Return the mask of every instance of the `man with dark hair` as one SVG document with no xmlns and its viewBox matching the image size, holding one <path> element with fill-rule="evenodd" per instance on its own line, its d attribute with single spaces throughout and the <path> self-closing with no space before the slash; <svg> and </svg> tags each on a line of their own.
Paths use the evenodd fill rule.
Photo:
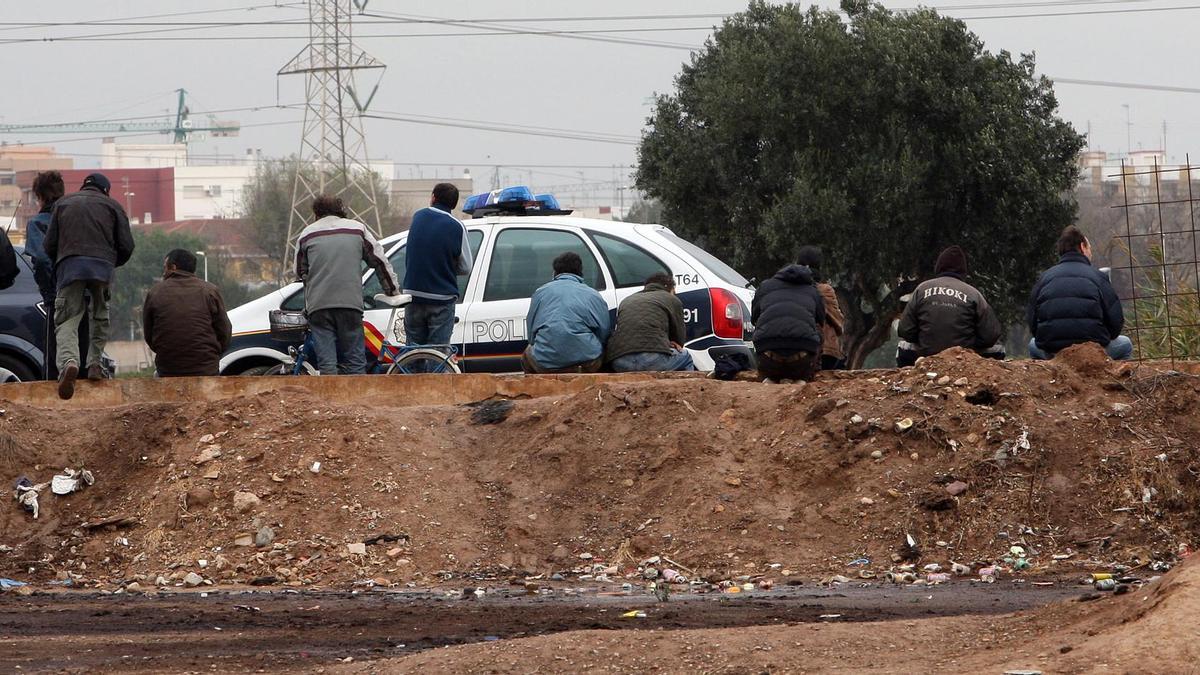
<svg viewBox="0 0 1200 675">
<path fill-rule="evenodd" d="M 825 306 L 825 320 L 821 327 L 822 333 L 822 347 L 820 363 L 822 370 L 836 370 L 844 367 L 844 352 L 840 341 L 844 330 L 844 316 L 839 304 L 836 291 L 830 284 L 825 282 L 825 277 L 822 273 L 823 254 L 820 248 L 815 246 L 802 246 L 797 253 L 797 264 L 809 267 L 813 274 L 817 289 L 823 298 Z"/>
<path fill-rule="evenodd" d="M 695 369 L 690 353 L 682 346 L 686 339 L 683 304 L 675 294 L 674 277 L 664 272 L 658 272 L 646 279 L 644 288 L 623 300 L 618 307 L 615 326 L 607 345 L 605 360 L 615 372 L 651 371 L 690 371 Z"/>
<path fill-rule="evenodd" d="M 451 183 L 440 183 L 433 188 L 429 207 L 421 209 L 414 214 L 407 238 L 406 266 L 403 287 L 405 293 L 412 295 L 414 301 L 405 308 L 403 321 L 408 345 L 444 345 L 450 343 L 455 319 L 455 304 L 460 294 L 458 277 L 469 275 L 474 264 L 466 227 L 451 213 L 458 203 L 458 188 Z"/>
<path fill-rule="evenodd" d="M 1132 341 L 1121 333 L 1124 320 L 1121 302 L 1107 276 L 1091 265 L 1092 250 L 1089 241 L 1077 227 L 1070 226 L 1064 229 L 1056 245 L 1056 251 L 1060 257 L 1059 263 L 1044 272 L 1034 288 L 1027 311 L 1027 318 L 1033 338 L 1029 346 L 1030 356 L 1035 359 L 1047 360 L 1063 349 L 1075 344 L 1093 342 L 1102 346 L 1112 360 L 1126 360 L 1132 357 L 1133 348 Z"/>
<path fill-rule="evenodd" d="M 790 264 L 781 269 L 774 277 L 763 282 L 755 293 L 751 307 L 751 319 L 755 327 L 753 338 L 759 374 L 765 381 L 785 383 L 794 380 L 812 381 L 819 366 L 822 336 L 821 327 L 825 320 L 825 307 L 823 299 L 816 287 L 811 270 L 804 265 Z"/>
<path fill-rule="evenodd" d="M 973 350 L 987 357 L 1001 359 L 1005 357 L 1003 346 L 999 342 L 1002 336 L 1002 327 L 995 313 L 981 293 L 965 281 L 968 272 L 966 253 L 958 246 L 950 246 L 940 253 L 934 265 L 934 277 L 918 285 L 911 295 L 898 326 L 899 345 L 897 355 L 897 366 L 902 367 L 912 366 L 918 357 L 931 356 L 956 345 Z"/>
<path fill-rule="evenodd" d="M 219 289 L 214 285 L 195 277 L 197 257 L 187 250 L 176 249 L 169 252 L 164 260 L 163 278 L 148 291 L 143 306 L 143 325 L 144 339 L 155 355 L 156 373 L 161 377 L 196 376 L 218 376 L 221 355 L 228 347 L 231 337 L 231 327 Z"/>
<path fill-rule="evenodd" d="M 584 282 L 582 258 L 576 253 L 568 250 L 553 260 L 554 279 L 537 289 L 532 296 L 526 322 L 529 345 L 523 354 L 522 364 L 525 373 L 554 373 L 597 372 L 603 364 L 604 349 L 611 330 L 609 307 L 599 293 Z"/>
<path fill-rule="evenodd" d="M 79 324 L 90 308 L 90 345 L 86 352 L 87 378 L 94 381 L 104 378 L 101 359 L 108 338 L 110 290 L 116 268 L 125 264 L 133 254 L 134 243 L 128 218 L 122 206 L 109 196 L 110 182 L 102 173 L 92 173 L 86 177 L 79 192 L 63 197 L 54 204 L 44 243 L 44 251 L 54 262 L 56 292 L 55 317 L 57 346 L 56 363 L 59 370 L 59 396 L 67 400 L 73 396 L 80 361 Z M 90 303 L 84 302 L 90 295 Z"/>
<path fill-rule="evenodd" d="M 43 377 L 48 380 L 58 379 L 58 370 L 55 360 L 57 349 L 54 303 L 57 292 L 54 271 L 54 262 L 45 251 L 44 243 L 49 226 L 54 205 L 65 193 L 65 186 L 61 173 L 53 170 L 38 173 L 32 184 L 32 191 L 39 205 L 39 212 L 27 220 L 26 231 L 25 253 L 31 260 L 35 281 L 42 298 L 46 316 L 44 344 Z M 88 321 L 86 317 L 79 322 L 79 340 L 82 358 L 86 360 L 86 350 L 88 346 Z"/>
<path fill-rule="evenodd" d="M 389 295 L 398 295 L 399 289 L 395 273 L 381 245 L 362 223 L 349 219 L 341 199 L 322 194 L 314 200 L 312 207 L 316 220 L 301 232 L 297 243 L 296 274 L 305 283 L 305 309 L 314 343 L 318 368 L 322 375 L 364 374 L 366 364 L 363 323 L 364 304 L 361 266 L 363 262 L 375 269 L 384 292 Z"/>
</svg>

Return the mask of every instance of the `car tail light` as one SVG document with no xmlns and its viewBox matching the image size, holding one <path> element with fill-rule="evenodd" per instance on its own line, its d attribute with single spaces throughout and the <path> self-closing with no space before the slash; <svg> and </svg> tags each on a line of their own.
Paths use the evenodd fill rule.
<svg viewBox="0 0 1200 675">
<path fill-rule="evenodd" d="M 741 302 L 737 296 L 731 292 L 720 288 L 710 288 L 710 297 L 712 309 L 712 321 L 714 333 L 717 337 L 725 338 L 742 339 L 743 335 L 743 312 Z"/>
</svg>

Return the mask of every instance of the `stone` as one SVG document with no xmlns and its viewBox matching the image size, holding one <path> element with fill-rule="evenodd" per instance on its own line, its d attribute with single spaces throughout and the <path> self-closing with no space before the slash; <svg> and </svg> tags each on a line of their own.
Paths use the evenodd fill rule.
<svg viewBox="0 0 1200 675">
<path fill-rule="evenodd" d="M 161 587 L 170 586 L 170 581 L 165 577 L 160 575 L 156 578 L 155 585 Z"/>
<path fill-rule="evenodd" d="M 635 484 L 634 483 L 633 479 L 631 479 L 627 478 L 622 481 L 622 484 L 626 487 L 631 487 Z"/>
<path fill-rule="evenodd" d="M 550 555 L 550 560 L 555 561 L 561 561 L 566 560 L 569 556 L 569 552 L 563 545 L 557 545 Z"/>
<path fill-rule="evenodd" d="M 874 500 L 868 497 L 862 497 L 859 501 L 861 505 L 870 506 L 874 504 Z"/>
<path fill-rule="evenodd" d="M 125 592 L 130 593 L 135 593 L 143 591 L 143 587 L 137 582 L 131 582 L 124 587 Z"/>
<path fill-rule="evenodd" d="M 213 445 L 205 448 L 192 458 L 192 463 L 199 466 L 218 458 L 222 456 L 222 452 L 220 446 Z"/>
<path fill-rule="evenodd" d="M 731 476 L 725 478 L 724 482 L 728 485 L 736 487 L 742 484 L 741 478 Z"/>
<path fill-rule="evenodd" d="M 202 477 L 205 479 L 214 480 L 219 479 L 220 475 L 220 471 L 218 467 L 214 466 L 204 473 Z"/>
<path fill-rule="evenodd" d="M 951 379 L 948 375 L 944 375 L 937 380 L 936 384 L 940 386 L 944 386 L 951 383 Z"/>
<path fill-rule="evenodd" d="M 579 554 L 579 558 L 583 560 L 591 560 L 594 558 L 593 554 L 586 552 Z"/>
<path fill-rule="evenodd" d="M 872 459 L 880 460 L 884 457 L 884 453 L 880 450 L 875 450 L 870 455 Z"/>
<path fill-rule="evenodd" d="M 257 508 L 261 502 L 260 498 L 252 492 L 239 491 L 234 494 L 233 503 L 235 510 L 240 513 L 247 513 Z"/>
<path fill-rule="evenodd" d="M 204 507 L 211 503 L 214 496 L 213 492 L 206 488 L 194 488 L 187 491 L 186 496 L 186 504 L 189 509 L 193 507 Z"/>
<path fill-rule="evenodd" d="M 245 547 L 249 547 L 254 545 L 254 536 L 247 534 L 237 536 L 234 541 L 234 546 Z"/>
<path fill-rule="evenodd" d="M 1113 412 L 1119 415 L 1124 415 L 1132 410 L 1132 406 L 1129 404 L 1117 402 L 1110 405 Z"/>
<path fill-rule="evenodd" d="M 184 584 L 189 587 L 196 587 L 204 583 L 204 578 L 200 575 L 194 572 L 188 572 L 183 579 Z"/>
<path fill-rule="evenodd" d="M 381 587 L 388 587 L 391 585 L 391 581 L 385 577 L 376 577 L 372 579 L 373 585 Z"/>
<path fill-rule="evenodd" d="M 946 486 L 946 492 L 952 496 L 957 496 L 962 494 L 968 489 L 969 485 L 962 481 L 954 481 Z"/>
<path fill-rule="evenodd" d="M 393 559 L 397 558 L 403 554 L 403 549 L 398 547 L 390 549 L 386 552 L 387 557 Z"/>
<path fill-rule="evenodd" d="M 254 538 L 254 545 L 260 548 L 263 548 L 269 546 L 274 542 L 276 535 L 274 531 L 271 527 L 264 525 L 256 532 Z"/>
<path fill-rule="evenodd" d="M 205 434 L 199 439 L 198 444 L 203 445 L 212 444 L 215 440 L 214 434 Z"/>
<path fill-rule="evenodd" d="M 715 513 L 721 513 L 725 511 L 725 506 L 721 504 L 717 504 L 713 507 L 712 512 Z"/>
<path fill-rule="evenodd" d="M 366 555 L 366 544 L 361 542 L 354 542 L 346 545 L 348 553 L 352 555 Z"/>
<path fill-rule="evenodd" d="M 964 377 L 961 377 L 954 381 L 954 386 L 966 386 L 969 382 L 968 378 Z"/>
<path fill-rule="evenodd" d="M 910 459 L 913 461 L 918 461 L 920 457 L 918 452 L 914 452 L 910 454 Z"/>
<path fill-rule="evenodd" d="M 533 513 L 527 515 L 527 518 L 531 521 L 536 521 L 538 518 L 537 514 Z"/>
</svg>

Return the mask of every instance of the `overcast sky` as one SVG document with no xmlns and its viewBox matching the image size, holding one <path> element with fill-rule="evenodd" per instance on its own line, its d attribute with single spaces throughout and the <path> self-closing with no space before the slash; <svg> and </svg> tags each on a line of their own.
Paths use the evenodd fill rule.
<svg viewBox="0 0 1200 675">
<path fill-rule="evenodd" d="M 726 14 L 745 8 L 745 2 L 730 0 L 530 0 L 504 3 L 475 0 L 371 0 L 356 32 L 362 49 L 388 65 L 370 109 L 381 115 L 453 118 L 506 128 L 533 127 L 566 136 L 604 134 L 612 143 L 376 120 L 366 121 L 370 155 L 397 161 L 399 177 L 458 174 L 466 167 L 486 186 L 499 164 L 502 182 L 524 182 L 570 194 L 584 181 L 592 199 L 613 202 L 615 164 L 628 166 L 636 160 L 632 141 L 641 132 L 652 94 L 669 90 L 690 45 L 700 46 L 716 18 L 700 16 L 645 20 L 578 20 L 582 17 Z M 112 0 L 105 2 L 59 0 L 41 3 L 0 2 L 0 124 L 62 122 L 163 114 L 174 109 L 174 88 L 187 88 L 195 111 L 265 106 L 261 109 L 217 114 L 245 125 L 240 138 L 209 140 L 192 145 L 194 155 L 242 155 L 249 146 L 276 157 L 298 150 L 300 110 L 270 108 L 303 100 L 303 76 L 277 77 L 276 72 L 307 42 L 306 25 L 211 26 L 127 36 L 114 34 L 181 26 L 14 26 L 13 22 L 269 22 L 306 20 L 304 3 L 264 0 Z M 1193 37 L 1200 9 L 1138 13 L 1127 11 L 1195 5 L 1181 0 L 1010 0 L 945 0 L 946 13 L 961 17 L 1030 14 L 1036 18 L 969 19 L 968 23 L 994 51 L 1036 52 L 1039 71 L 1052 77 L 1196 87 Z M 1181 161 L 1185 152 L 1200 154 L 1200 95 L 1061 84 L 1057 88 L 1063 115 L 1083 133 L 1091 123 L 1093 147 L 1116 153 L 1127 150 L 1126 103 L 1130 111 L 1133 148 L 1160 148 L 1167 123 L 1167 151 Z M 594 37 L 657 44 L 647 45 L 533 35 L 497 35 L 466 27 L 395 22 L 396 15 L 497 21 L 526 30 L 639 30 L 590 34 Z M 91 134 L 24 133 L 0 136 L 4 141 L 46 142 L 77 157 L 77 166 L 95 166 L 100 141 Z M 46 36 L 99 35 L 103 41 L 42 41 Z M 358 90 L 369 91 L 378 80 L 378 70 L 359 76 Z M 167 40 L 181 36 L 254 38 L 235 40 Z M 130 142 L 156 142 L 164 138 L 152 135 L 126 139 Z M 1047 13 L 1114 12 L 1056 17 Z M 910 7 L 915 2 L 891 1 L 888 8 Z"/>
</svg>

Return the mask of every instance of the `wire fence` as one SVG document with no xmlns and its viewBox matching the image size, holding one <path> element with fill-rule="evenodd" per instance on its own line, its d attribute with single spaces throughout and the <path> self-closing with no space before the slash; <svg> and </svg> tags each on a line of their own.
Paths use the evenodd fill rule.
<svg viewBox="0 0 1200 675">
<path fill-rule="evenodd" d="M 1122 210 L 1123 230 L 1115 233 L 1120 245 L 1111 257 L 1113 283 L 1124 301 L 1126 312 L 1126 331 L 1134 343 L 1136 360 L 1169 359 L 1174 367 L 1175 361 L 1200 358 L 1200 241 L 1197 234 L 1197 205 L 1200 193 L 1193 184 L 1194 167 L 1188 155 L 1183 166 L 1160 165 L 1156 158 L 1152 166 L 1132 166 L 1122 162 L 1120 177 L 1122 201 L 1111 208 Z"/>
</svg>

